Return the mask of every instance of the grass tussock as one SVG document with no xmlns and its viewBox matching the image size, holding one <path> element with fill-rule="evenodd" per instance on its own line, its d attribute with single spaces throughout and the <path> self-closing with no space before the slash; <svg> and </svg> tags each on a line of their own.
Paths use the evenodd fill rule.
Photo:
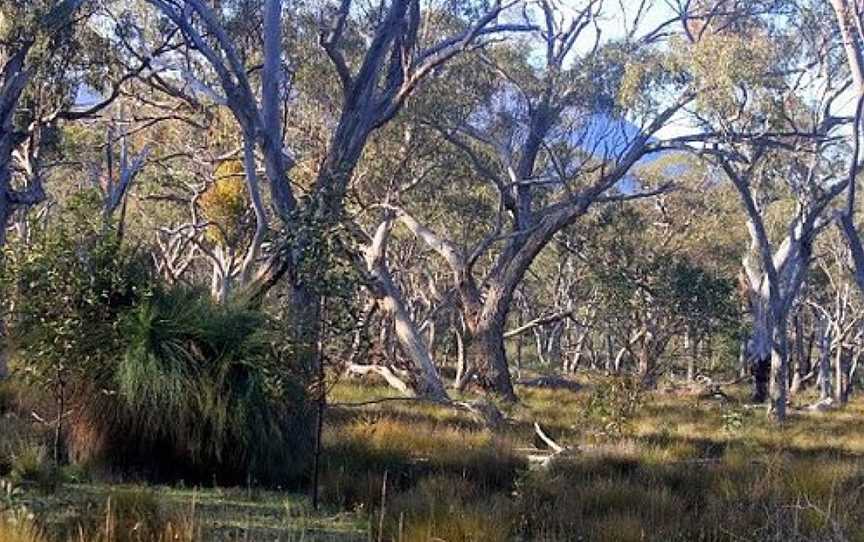
<svg viewBox="0 0 864 542">
<path fill-rule="evenodd" d="M 127 315 L 123 324 L 128 342 L 126 351 L 103 377 L 104 382 L 84 383 L 76 392 L 76 408 L 69 434 L 70 455 L 77 462 L 108 470 L 135 471 L 150 478 L 241 484 L 251 482 L 282 485 L 302 474 L 311 441 L 303 387 L 286 370 L 286 362 L 273 353 L 267 323 L 259 313 L 230 305 L 217 305 L 200 292 L 176 288 L 155 293 Z"/>
<path fill-rule="evenodd" d="M 452 476 L 478 485 L 488 491 L 504 491 L 512 488 L 519 473 L 525 466 L 525 460 L 513 451 L 510 442 L 481 429 L 453 427 L 433 421 L 421 422 L 393 417 L 370 415 L 343 422 L 325 435 L 327 445 L 323 471 L 322 494 L 326 502 L 343 507 L 362 506 L 374 506 L 380 495 L 385 472 L 391 488 L 405 491 L 426 478 L 434 476 Z"/>
<path fill-rule="evenodd" d="M 154 491 L 135 489 L 121 489 L 108 495 L 103 506 L 91 517 L 86 517 L 79 521 L 77 527 L 79 536 L 91 542 L 133 542 L 142 541 L 165 542 L 172 541 L 193 542 L 201 540 L 200 529 L 196 526 L 194 517 L 178 512 L 169 512 L 160 502 L 158 495 Z"/>
<path fill-rule="evenodd" d="M 518 526 L 518 511 L 504 494 L 488 494 L 477 484 L 464 479 L 445 476 L 433 476 L 422 480 L 419 484 L 399 494 L 389 508 L 385 507 L 387 521 L 383 525 L 384 529 L 381 538 L 388 540 L 400 540 L 404 542 L 423 542 L 437 539 L 457 542 L 483 541 L 488 542 L 505 542 L 512 539 L 512 534 Z"/>
<path fill-rule="evenodd" d="M 0 515 L 0 542 L 49 542 L 32 517 L 26 514 L 20 513 L 14 514 Z"/>
<path fill-rule="evenodd" d="M 119 489 L 110 493 L 101 506 L 91 506 L 76 510 L 72 510 L 53 518 L 52 522 L 41 525 L 32 512 L 21 509 L 0 516 L 0 542 L 167 542 L 171 541 L 186 542 L 196 542 L 202 540 L 201 531 L 193 516 L 167 511 L 154 492 L 142 489 Z"/>
</svg>

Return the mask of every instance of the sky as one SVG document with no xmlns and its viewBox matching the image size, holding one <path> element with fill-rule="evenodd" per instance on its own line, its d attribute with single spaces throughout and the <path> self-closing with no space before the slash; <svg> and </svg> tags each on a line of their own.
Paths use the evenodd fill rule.
<svg viewBox="0 0 864 542">
<path fill-rule="evenodd" d="M 632 25 L 641 2 L 637 0 L 605 0 L 603 13 L 598 25 L 602 41 L 612 41 L 622 38 Z M 663 23 L 675 17 L 675 12 L 671 4 L 673 0 L 646 0 L 647 8 L 639 25 L 637 36 L 654 29 Z M 679 116 L 668 123 L 657 135 L 659 139 L 666 139 L 688 134 L 692 134 L 695 130 L 685 116 Z M 588 28 L 574 47 L 574 56 L 587 52 L 594 46 L 597 35 L 593 28 Z M 573 17 L 588 0 L 553 0 L 564 17 Z M 79 89 L 75 102 L 81 107 L 91 105 L 99 99 L 99 94 L 87 87 Z M 838 114 L 853 115 L 854 111 L 855 99 L 851 93 L 838 100 Z"/>
</svg>

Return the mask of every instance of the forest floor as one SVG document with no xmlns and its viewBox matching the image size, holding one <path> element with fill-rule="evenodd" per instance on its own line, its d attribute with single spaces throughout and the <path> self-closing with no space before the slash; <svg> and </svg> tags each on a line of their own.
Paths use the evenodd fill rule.
<svg viewBox="0 0 864 542">
<path fill-rule="evenodd" d="M 153 516 L 176 524 L 173 539 L 318 541 L 377 540 L 421 541 L 590 540 L 616 541 L 639 540 L 864 540 L 864 400 L 858 397 L 843 409 L 821 412 L 793 409 L 787 422 L 779 426 L 767 419 L 765 408 L 747 405 L 745 386 L 724 389 L 725 396 L 696 397 L 681 386 L 661 385 L 660 390 L 646 394 L 619 380 L 584 376 L 575 380 L 589 382 L 577 391 L 517 387 L 521 403 L 503 408 L 507 420 L 492 432 L 465 411 L 420 402 L 389 401 L 349 406 L 394 396 L 388 388 L 344 382 L 333 389 L 327 417 L 321 472 L 322 511 L 313 511 L 306 495 L 250 489 L 204 489 L 67 482 L 52 492 L 25 484 L 0 497 L 0 506 L 26 507 L 48 531 L 75 540 L 83 518 L 90 518 L 89 532 L 101 533 L 99 540 L 142 540 Z M 554 454 L 537 434 L 535 424 L 564 451 Z M 794 407 L 814 402 L 812 396 L 803 396 Z M 0 542 L 25 540 L 4 536 L 0 527 Z M 116 534 L 125 529 L 139 534 L 125 537 Z"/>
</svg>

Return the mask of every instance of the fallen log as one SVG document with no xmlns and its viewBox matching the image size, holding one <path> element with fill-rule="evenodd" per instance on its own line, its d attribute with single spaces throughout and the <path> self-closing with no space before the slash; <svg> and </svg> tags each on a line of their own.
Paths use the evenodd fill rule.
<svg viewBox="0 0 864 542">
<path fill-rule="evenodd" d="M 534 378 L 517 380 L 514 384 L 526 387 L 531 387 L 556 390 L 562 389 L 574 392 L 580 391 L 583 386 L 577 382 L 562 377 L 556 376 L 545 375 Z"/>
<path fill-rule="evenodd" d="M 380 377 L 391 387 L 395 389 L 407 397 L 414 397 L 416 394 L 410 385 L 402 378 L 396 374 L 396 371 L 386 366 L 378 365 L 349 364 L 346 368 L 345 372 L 348 376 L 355 377 L 364 377 L 373 374 Z"/>
</svg>

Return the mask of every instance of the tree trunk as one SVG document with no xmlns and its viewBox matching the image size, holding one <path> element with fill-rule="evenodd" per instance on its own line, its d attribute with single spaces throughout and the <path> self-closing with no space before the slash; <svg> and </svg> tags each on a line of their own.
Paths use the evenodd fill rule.
<svg viewBox="0 0 864 542">
<path fill-rule="evenodd" d="M 10 189 L 11 173 L 11 148 L 8 149 L 9 154 L 0 155 L 0 274 L 4 273 L 4 264 L 3 252 L 5 248 L 8 227 L 13 213 L 13 208 L 6 193 Z M 7 351 L 7 340 L 6 327 L 3 315 L 7 310 L 0 299 L 0 380 L 5 379 L 8 374 Z M 4 142 L 0 141 L 0 152 L 4 152 L 7 148 Z"/>
<path fill-rule="evenodd" d="M 696 373 L 696 368 L 698 353 L 698 342 L 693 334 L 688 331 L 684 337 L 684 347 L 687 352 L 687 381 L 691 383 L 695 381 Z"/>
<path fill-rule="evenodd" d="M 366 338 L 373 318 L 378 309 L 378 303 L 374 298 L 370 298 L 367 302 L 353 335 L 351 350 L 349 356 L 349 364 L 359 364 L 361 358 L 365 358 L 368 353 L 369 342 Z"/>
<path fill-rule="evenodd" d="M 844 405 L 848 400 L 849 376 L 851 364 L 847 355 L 847 350 L 842 344 L 838 344 L 837 351 L 835 356 L 834 381 L 835 379 L 834 390 L 834 397 L 838 405 Z"/>
<path fill-rule="evenodd" d="M 752 399 L 754 403 L 764 403 L 768 397 L 771 366 L 771 357 L 765 357 L 752 360 L 751 365 L 751 370 L 754 382 Z"/>
<path fill-rule="evenodd" d="M 465 333 L 461 321 L 460 324 L 455 330 L 455 334 L 457 350 L 457 363 L 455 379 L 456 387 L 462 387 L 467 379 L 467 356 L 465 342 Z"/>
<path fill-rule="evenodd" d="M 513 387 L 504 347 L 504 323 L 503 318 L 492 315 L 485 315 L 473 329 L 468 350 L 468 358 L 472 360 L 480 386 L 485 389 L 496 393 L 507 401 L 517 401 Z"/>
<path fill-rule="evenodd" d="M 618 363 L 615 356 L 613 340 L 610 334 L 606 334 L 604 338 L 606 350 L 606 372 L 610 374 L 617 371 Z"/>
<path fill-rule="evenodd" d="M 317 365 L 321 359 L 317 355 L 319 338 L 321 331 L 321 295 L 306 284 L 291 284 L 287 298 L 289 318 L 289 339 L 293 349 L 295 361 L 303 371 L 310 375 L 317 375 Z"/>
<path fill-rule="evenodd" d="M 545 348 L 543 334 L 543 330 L 539 327 L 537 327 L 532 330 L 533 332 L 535 347 L 538 362 L 542 366 L 547 366 L 547 361 L 545 355 Z"/>
<path fill-rule="evenodd" d="M 516 361 L 516 370 L 517 378 L 521 378 L 522 373 L 523 357 L 523 338 L 522 334 L 518 334 L 516 338 L 517 342 Z M 517 327 L 521 327 L 524 323 L 524 313 L 520 308 L 517 315 Z"/>
<path fill-rule="evenodd" d="M 622 369 L 622 365 L 625 357 L 627 355 L 628 351 L 626 347 L 619 348 L 619 350 L 613 361 L 613 374 L 620 374 Z"/>
<path fill-rule="evenodd" d="M 861 349 L 855 348 L 853 350 L 848 371 L 848 379 L 846 393 L 847 402 L 854 391 L 854 382 L 862 353 Z"/>
<path fill-rule="evenodd" d="M 8 227 L 13 213 L 13 209 L 9 202 L 1 179 L 0 180 L 0 252 L 5 248 Z M 0 259 L 0 266 L 3 265 L 2 259 Z M 4 175 L 0 170 L 0 178 Z"/>
<path fill-rule="evenodd" d="M 562 351 L 562 337 L 564 329 L 563 323 L 559 321 L 555 323 L 549 333 L 546 343 L 547 354 L 546 358 L 550 365 L 550 368 L 556 368 L 561 367 L 563 358 Z"/>
<path fill-rule="evenodd" d="M 753 402 L 761 404 L 767 400 L 769 395 L 769 384 L 771 375 L 772 357 L 772 346 L 771 339 L 773 335 L 769 322 L 767 302 L 763 301 L 758 293 L 750 293 L 754 299 L 751 305 L 753 316 L 753 329 L 747 347 L 748 357 L 750 361 L 753 378 Z"/>
<path fill-rule="evenodd" d="M 770 410 L 774 418 L 780 421 L 785 419 L 788 394 L 788 341 L 786 333 L 785 325 L 777 325 L 775 328 L 772 347 L 770 366 L 770 391 L 771 401 Z"/>
<path fill-rule="evenodd" d="M 421 333 L 407 312 L 398 294 L 391 283 L 384 288 L 384 294 L 380 300 L 384 311 L 392 316 L 397 340 L 404 355 L 411 360 L 419 374 L 418 394 L 437 400 L 444 401 L 448 399 L 447 395 L 427 346 L 424 342 Z"/>
<path fill-rule="evenodd" d="M 389 315 L 394 323 L 396 338 L 403 353 L 413 364 L 417 374 L 417 390 L 420 395 L 429 397 L 435 400 L 444 401 L 448 400 L 446 392 L 437 372 L 428 344 L 424 342 L 422 333 L 407 309 L 400 290 L 393 281 L 386 259 L 387 244 L 393 224 L 392 217 L 387 216 L 379 225 L 369 247 L 367 247 L 365 257 L 367 270 L 370 275 L 367 286 L 371 292 L 378 300 L 385 314 Z M 434 321 L 430 325 L 430 330 L 434 329 Z M 430 340 L 434 341 L 434 334 L 430 334 Z"/>
<path fill-rule="evenodd" d="M 809 373 L 809 361 L 805 352 L 803 327 L 799 311 L 795 313 L 793 320 L 793 324 L 795 331 L 795 338 L 794 347 L 795 355 L 794 374 L 790 389 L 790 394 L 795 395 L 802 389 L 806 377 Z"/>
<path fill-rule="evenodd" d="M 820 400 L 828 399 L 831 395 L 830 360 L 831 331 L 828 323 L 823 320 L 821 322 L 821 336 L 819 346 L 820 351 L 819 364 L 819 372 Z"/>
<path fill-rule="evenodd" d="M 0 381 L 1 381 L 7 378 L 9 373 L 7 357 L 7 338 L 5 324 L 1 318 L 0 321 Z"/>
<path fill-rule="evenodd" d="M 637 355 L 637 372 L 643 386 L 647 388 L 653 388 L 655 381 L 655 358 L 652 354 L 652 342 L 649 333 L 645 333 L 640 341 L 640 346 Z"/>
<path fill-rule="evenodd" d="M 586 348 L 586 343 L 589 337 L 589 332 L 587 328 L 580 332 L 576 341 L 574 354 L 568 368 L 567 367 L 568 372 L 576 372 L 580 364 Z"/>
<path fill-rule="evenodd" d="M 747 339 L 742 339 L 739 343 L 738 365 L 739 371 L 739 376 L 743 378 L 747 376 L 751 372 L 750 367 L 748 362 L 747 349 Z"/>
</svg>

